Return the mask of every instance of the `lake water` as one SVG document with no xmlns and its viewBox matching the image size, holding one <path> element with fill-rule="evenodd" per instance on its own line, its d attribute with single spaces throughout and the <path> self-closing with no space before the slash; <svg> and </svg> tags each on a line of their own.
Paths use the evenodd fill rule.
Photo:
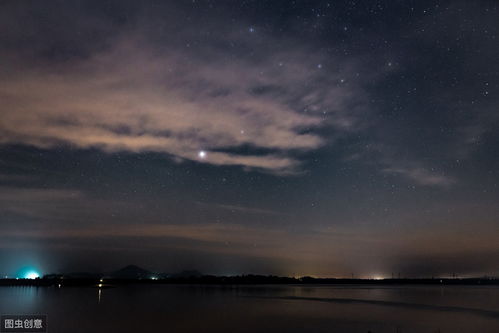
<svg viewBox="0 0 499 333">
<path fill-rule="evenodd" d="M 48 332 L 54 333 L 101 332 L 363 332 L 403 332 L 499 332 L 499 286 L 485 286 L 353 286 L 200 286 L 173 285 L 137 285 L 104 289 L 76 287 L 0 287 L 0 314 L 45 314 L 48 318 Z"/>
</svg>

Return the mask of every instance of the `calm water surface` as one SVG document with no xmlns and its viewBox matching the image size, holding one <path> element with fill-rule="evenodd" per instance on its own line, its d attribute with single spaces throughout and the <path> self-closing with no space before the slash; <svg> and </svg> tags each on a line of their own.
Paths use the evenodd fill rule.
<svg viewBox="0 0 499 333">
<path fill-rule="evenodd" d="M 122 286 L 107 289 L 72 287 L 0 287 L 0 314 L 47 314 L 50 333 L 65 332 L 246 332 L 390 332 L 499 332 L 499 287 L 451 286 L 386 286 L 214 286 L 143 285 L 139 286 Z"/>
</svg>

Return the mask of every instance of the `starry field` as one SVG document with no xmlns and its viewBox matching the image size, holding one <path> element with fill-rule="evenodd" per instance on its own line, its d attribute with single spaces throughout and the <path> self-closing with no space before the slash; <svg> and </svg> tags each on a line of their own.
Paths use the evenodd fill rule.
<svg viewBox="0 0 499 333">
<path fill-rule="evenodd" d="M 161 273 L 193 269 L 209 274 L 266 274 L 305 276 L 381 278 L 386 277 L 476 276 L 499 275 L 499 3 L 495 1 L 201 1 L 7 1 L 0 2 L 0 274 L 11 276 L 27 265 L 41 274 L 81 271 L 106 271 L 133 263 Z"/>
</svg>

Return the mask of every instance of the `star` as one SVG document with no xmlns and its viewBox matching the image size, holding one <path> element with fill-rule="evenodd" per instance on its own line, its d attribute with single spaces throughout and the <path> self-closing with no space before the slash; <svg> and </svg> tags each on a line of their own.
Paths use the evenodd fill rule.
<svg viewBox="0 0 499 333">
<path fill-rule="evenodd" d="M 205 159 L 207 155 L 208 154 L 204 151 L 202 150 L 198 152 L 198 157 L 202 159 Z"/>
</svg>

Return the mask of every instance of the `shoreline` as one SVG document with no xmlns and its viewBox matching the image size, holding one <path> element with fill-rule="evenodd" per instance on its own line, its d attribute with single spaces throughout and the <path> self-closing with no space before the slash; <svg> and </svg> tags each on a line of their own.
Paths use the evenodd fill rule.
<svg viewBox="0 0 499 333">
<path fill-rule="evenodd" d="M 60 278 L 48 279 L 44 278 L 30 279 L 0 279 L 0 286 L 34 286 L 45 287 L 56 286 L 60 287 L 65 286 L 91 286 L 101 288 L 107 288 L 120 285 L 155 285 L 168 284 L 191 285 L 364 285 L 387 286 L 412 285 L 438 285 L 442 286 L 457 285 L 471 285 L 475 286 L 488 285 L 499 285 L 499 279 L 471 278 L 452 278 L 390 279 L 345 279 L 323 278 L 291 278 L 256 276 L 238 276 L 228 277 L 204 276 L 193 278 L 137 279 L 109 278 Z"/>
</svg>

